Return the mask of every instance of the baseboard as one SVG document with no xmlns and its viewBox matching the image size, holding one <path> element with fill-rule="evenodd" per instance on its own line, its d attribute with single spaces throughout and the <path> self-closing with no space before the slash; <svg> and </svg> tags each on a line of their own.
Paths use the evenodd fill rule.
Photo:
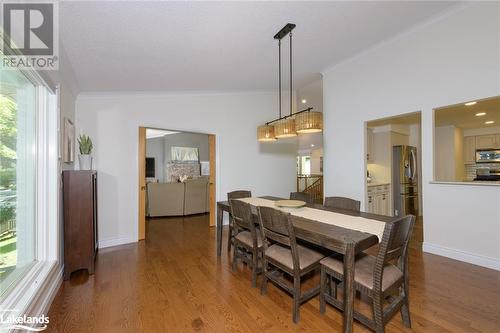
<svg viewBox="0 0 500 333">
<path fill-rule="evenodd" d="M 128 236 L 125 236 L 121 237 L 115 237 L 99 240 L 98 245 L 99 248 L 105 248 L 115 246 L 137 242 L 137 239 L 133 239 L 133 238 Z"/>
<path fill-rule="evenodd" d="M 484 267 L 500 271 L 500 260 L 493 258 L 470 253 L 438 245 L 423 242 L 423 252 L 431 253 L 434 254 L 465 262 Z"/>
</svg>

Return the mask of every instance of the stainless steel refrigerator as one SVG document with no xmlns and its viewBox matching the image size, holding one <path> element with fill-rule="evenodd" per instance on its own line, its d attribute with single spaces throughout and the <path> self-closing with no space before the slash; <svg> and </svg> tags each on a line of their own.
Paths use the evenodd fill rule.
<svg viewBox="0 0 500 333">
<path fill-rule="evenodd" d="M 397 146 L 393 146 L 392 163 L 392 174 L 393 200 L 393 210 L 394 216 L 404 216 L 410 214 L 418 216 L 418 177 L 417 148 L 412 146 L 402 145 Z"/>
</svg>

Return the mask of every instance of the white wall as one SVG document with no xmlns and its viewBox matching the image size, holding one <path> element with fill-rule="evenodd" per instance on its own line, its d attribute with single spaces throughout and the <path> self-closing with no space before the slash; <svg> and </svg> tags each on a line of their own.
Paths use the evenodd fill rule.
<svg viewBox="0 0 500 333">
<path fill-rule="evenodd" d="M 490 186 L 438 184 L 430 183 L 433 176 L 433 108 L 496 95 L 500 94 L 500 3 L 489 3 L 483 2 L 463 7 L 357 56 L 328 70 L 324 75 L 324 84 L 325 195 L 342 195 L 365 201 L 364 186 L 365 172 L 364 121 L 371 120 L 422 110 L 422 148 L 424 239 L 424 250 L 494 268 L 500 269 L 500 187 Z"/>
<path fill-rule="evenodd" d="M 225 200 L 227 192 L 237 189 L 251 189 L 254 195 L 266 195 L 287 196 L 295 189 L 296 146 L 283 144 L 259 144 L 256 137 L 256 129 L 258 125 L 274 117 L 276 108 L 276 94 L 264 93 L 204 94 L 190 95 L 123 93 L 125 94 L 110 94 L 80 95 L 77 100 L 76 115 L 76 126 L 89 134 L 95 143 L 95 166 L 99 173 L 99 228 L 100 246 L 108 246 L 137 241 L 138 191 L 138 126 L 212 134 L 216 134 L 217 152 L 216 180 L 217 200 Z"/>
<path fill-rule="evenodd" d="M 455 144 L 455 135 L 456 127 L 452 125 L 448 126 L 444 126 L 436 127 L 434 133 L 435 137 L 435 166 L 434 170 L 435 174 L 435 179 L 441 181 L 457 181 L 456 177 Z"/>
</svg>

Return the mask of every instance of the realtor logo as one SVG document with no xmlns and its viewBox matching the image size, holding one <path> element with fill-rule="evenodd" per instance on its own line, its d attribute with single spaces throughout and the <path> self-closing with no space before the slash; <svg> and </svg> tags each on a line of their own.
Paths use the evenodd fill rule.
<svg viewBox="0 0 500 333">
<path fill-rule="evenodd" d="M 18 2 L 14 3 L 8 2 L 3 2 L 2 7 L 3 46 L 2 49 L 4 56 L 2 60 L 2 64 L 3 68 L 30 68 L 47 70 L 58 69 L 58 4 L 55 2 Z"/>
</svg>

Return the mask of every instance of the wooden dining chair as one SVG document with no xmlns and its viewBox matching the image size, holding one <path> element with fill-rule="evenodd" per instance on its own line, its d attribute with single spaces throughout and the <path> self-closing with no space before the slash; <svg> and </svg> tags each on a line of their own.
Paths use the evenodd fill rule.
<svg viewBox="0 0 500 333">
<path fill-rule="evenodd" d="M 404 325 L 410 328 L 411 324 L 409 308 L 409 289 L 408 256 L 409 242 L 416 216 L 409 215 L 399 219 L 392 223 L 386 224 L 377 256 L 371 256 L 363 253 L 356 258 L 354 273 L 354 286 L 356 290 L 368 296 L 372 303 L 372 319 L 354 310 L 354 318 L 378 333 L 384 332 L 385 325 L 399 309 L 401 313 Z M 326 302 L 343 311 L 343 301 L 337 300 L 337 284 L 343 280 L 343 261 L 335 257 L 329 257 L 321 260 L 321 273 L 320 312 L 324 314 Z M 389 305 L 384 306 L 385 300 L 389 301 Z M 392 263 L 397 260 L 397 266 Z"/>
<path fill-rule="evenodd" d="M 232 270 L 236 271 L 237 260 L 239 259 L 248 265 L 252 268 L 252 287 L 256 287 L 257 274 L 261 272 L 259 268 L 259 258 L 261 257 L 262 249 L 262 238 L 261 233 L 256 231 L 255 223 L 250 204 L 234 199 L 230 200 L 231 212 L 233 219 L 233 226 L 234 238 L 233 251 Z"/>
<path fill-rule="evenodd" d="M 237 199 L 251 197 L 252 195 L 251 191 L 243 190 L 238 190 L 230 192 L 227 193 L 227 197 L 228 201 L 232 200 L 233 199 Z M 233 215 L 229 214 L 229 222 L 228 241 L 227 248 L 228 252 L 230 252 L 232 243 L 234 242 L 233 235 L 233 223 L 232 216 Z"/>
<path fill-rule="evenodd" d="M 360 210 L 360 201 L 344 197 L 326 197 L 324 202 L 324 206 L 326 207 L 340 209 L 349 210 L 359 212 Z"/>
<path fill-rule="evenodd" d="M 299 200 L 303 201 L 307 203 L 313 203 L 314 201 L 312 195 L 308 193 L 302 192 L 291 192 L 289 198 L 292 200 Z"/>
<path fill-rule="evenodd" d="M 299 312 L 300 304 L 312 298 L 319 293 L 319 285 L 314 286 L 304 293 L 301 292 L 301 278 L 306 274 L 318 268 L 320 260 L 325 257 L 320 253 L 301 245 L 297 245 L 295 233 L 290 214 L 268 207 L 258 207 L 260 228 L 263 241 L 263 257 L 262 261 L 263 273 L 263 278 L 261 288 L 261 294 L 266 294 L 268 280 L 282 288 L 293 296 L 293 322 L 298 323 L 300 317 Z M 293 278 L 293 286 L 291 286 L 288 280 L 280 273 L 284 272 Z"/>
</svg>

